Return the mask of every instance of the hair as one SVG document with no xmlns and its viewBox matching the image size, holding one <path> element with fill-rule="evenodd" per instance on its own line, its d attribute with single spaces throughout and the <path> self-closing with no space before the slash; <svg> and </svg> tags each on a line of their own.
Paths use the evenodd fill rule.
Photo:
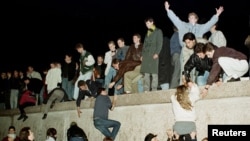
<svg viewBox="0 0 250 141">
<path fill-rule="evenodd" d="M 112 141 L 114 140 L 110 137 L 106 137 L 102 140 L 105 141 Z"/>
<path fill-rule="evenodd" d="M 83 80 L 79 80 L 77 86 L 79 87 L 87 84 L 86 83 L 84 80 Z"/>
<path fill-rule="evenodd" d="M 81 48 L 83 48 L 84 47 L 82 43 L 77 43 L 75 46 L 76 49 Z"/>
<path fill-rule="evenodd" d="M 8 130 L 13 129 L 15 132 L 15 127 L 13 126 L 9 126 Z"/>
<path fill-rule="evenodd" d="M 181 86 L 178 86 L 175 94 L 177 99 L 177 100 L 183 109 L 188 110 L 192 110 L 192 106 L 193 107 L 190 100 L 188 94 L 189 96 L 189 92 L 187 86 L 183 85 L 179 85 Z"/>
<path fill-rule="evenodd" d="M 110 41 L 109 40 L 108 45 L 111 44 L 115 45 L 115 43 L 112 39 L 112 41 Z"/>
<path fill-rule="evenodd" d="M 72 123 L 71 121 L 70 127 L 73 126 L 77 126 L 77 124 L 74 120 Z"/>
<path fill-rule="evenodd" d="M 30 131 L 30 127 L 24 127 L 20 130 L 19 135 L 20 141 L 30 141 L 28 138 L 28 137 L 30 134 L 29 129 Z"/>
<path fill-rule="evenodd" d="M 136 33 L 132 35 L 135 36 L 136 36 L 140 39 L 141 39 L 141 35 L 139 33 Z"/>
<path fill-rule="evenodd" d="M 203 50 L 205 49 L 203 49 L 205 45 L 204 43 L 197 43 L 194 48 L 194 53 L 204 53 Z"/>
<path fill-rule="evenodd" d="M 208 137 L 204 137 L 201 141 L 208 141 Z"/>
<path fill-rule="evenodd" d="M 99 89 L 98 87 L 97 94 L 101 94 L 101 92 L 107 90 L 105 88 L 101 87 Z"/>
<path fill-rule="evenodd" d="M 123 42 L 125 42 L 124 38 L 121 37 L 116 40 L 119 41 L 119 40 Z"/>
<path fill-rule="evenodd" d="M 56 141 L 56 136 L 55 135 L 57 134 L 57 130 L 54 128 L 49 128 L 47 131 L 46 135 L 47 137 L 51 137 L 55 139 Z"/>
<path fill-rule="evenodd" d="M 198 22 L 199 18 L 198 15 L 194 12 L 192 12 L 188 14 L 188 17 L 192 16 L 196 16 L 195 17 L 197 20 Z"/>
<path fill-rule="evenodd" d="M 250 35 L 248 35 L 245 40 L 244 45 L 250 49 Z"/>
<path fill-rule="evenodd" d="M 147 22 L 153 22 L 154 24 L 154 19 L 152 17 L 148 17 L 144 20 L 145 24 Z"/>
<path fill-rule="evenodd" d="M 185 40 L 196 40 L 196 39 L 195 35 L 191 32 L 187 32 L 189 33 L 184 34 L 183 38 L 183 42 L 185 42 Z"/>
<path fill-rule="evenodd" d="M 210 42 L 209 42 L 207 43 L 206 43 L 203 49 L 203 51 L 204 53 L 209 52 L 210 52 L 216 48 L 217 48 L 217 46 Z"/>
<path fill-rule="evenodd" d="M 121 61 L 120 60 L 116 58 L 112 60 L 112 66 L 113 64 L 117 64 Z"/>
</svg>

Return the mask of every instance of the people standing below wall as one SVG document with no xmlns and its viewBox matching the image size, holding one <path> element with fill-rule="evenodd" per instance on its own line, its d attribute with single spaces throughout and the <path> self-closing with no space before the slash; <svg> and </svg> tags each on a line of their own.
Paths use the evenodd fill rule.
<svg viewBox="0 0 250 141">
<path fill-rule="evenodd" d="M 198 85 L 191 81 L 187 81 L 183 76 L 183 85 L 178 86 L 176 89 L 176 93 L 171 96 L 171 99 L 172 105 L 175 121 L 173 128 L 173 131 L 177 133 L 179 135 L 188 135 L 186 136 L 185 137 L 186 141 L 191 141 L 191 137 L 190 133 L 195 132 L 196 132 L 196 117 L 195 104 L 200 98 L 200 91 Z"/>
<path fill-rule="evenodd" d="M 56 141 L 57 135 L 57 130 L 54 128 L 49 128 L 48 130 L 47 128 L 46 137 L 46 141 Z"/>
<path fill-rule="evenodd" d="M 151 134 L 153 133 L 149 133 L 145 136 L 144 141 L 160 141 L 157 139 L 157 135 Z"/>
<path fill-rule="evenodd" d="M 88 141 L 88 139 L 86 135 L 86 134 L 83 129 L 78 126 L 76 122 L 71 122 L 70 127 L 69 129 L 68 127 L 67 134 L 67 141 Z"/>
<path fill-rule="evenodd" d="M 240 77 L 244 75 L 248 72 L 249 68 L 249 65 L 247 61 L 247 56 L 244 54 L 232 48 L 226 47 L 222 47 L 218 48 L 218 47 L 209 42 L 209 43 L 206 44 L 204 48 L 204 52 L 207 56 L 208 58 L 212 58 L 213 63 L 211 71 L 210 71 L 206 85 L 202 91 L 203 98 L 205 95 L 206 97 L 209 88 L 213 83 L 217 81 L 217 77 L 218 78 L 221 71 L 222 69 L 226 75 L 226 78 L 222 81 L 227 82 L 240 81 Z"/>
<path fill-rule="evenodd" d="M 22 128 L 19 133 L 20 141 L 34 141 L 35 137 L 34 134 L 29 126 L 26 126 Z"/>
<path fill-rule="evenodd" d="M 226 47 L 227 45 L 227 41 L 222 31 L 218 30 L 217 31 L 218 25 L 218 21 L 217 23 L 213 25 L 210 29 L 211 34 L 208 40 L 208 41 L 212 43 L 218 47 Z"/>
<path fill-rule="evenodd" d="M 16 130 L 14 126 L 9 126 L 8 131 L 8 135 L 1 140 L 2 141 L 19 141 L 20 139 L 19 140 L 19 136 L 16 135 Z"/>
<path fill-rule="evenodd" d="M 79 93 L 78 82 L 79 80 L 83 80 L 85 81 L 89 79 L 91 79 L 93 73 L 94 63 L 95 65 L 95 60 L 93 56 L 90 52 L 86 51 L 82 43 L 77 43 L 79 44 L 76 44 L 75 48 L 80 55 L 79 62 L 80 63 L 79 66 L 79 75 L 75 83 L 74 89 L 74 93 L 73 98 L 76 99 L 77 99 Z"/>
<path fill-rule="evenodd" d="M 119 131 L 121 124 L 119 121 L 113 120 L 108 118 L 109 116 L 109 110 L 114 110 L 114 105 L 111 101 L 105 88 L 101 88 L 98 90 L 98 94 L 99 94 L 96 98 L 94 109 L 93 117 L 94 123 L 95 128 L 99 130 L 105 137 L 111 137 L 114 141 Z M 109 128 L 113 128 L 111 132 Z"/>
<path fill-rule="evenodd" d="M 156 27 L 154 19 L 151 17 L 149 17 L 144 20 L 145 24 L 148 30 L 144 40 L 142 52 L 142 59 L 141 68 L 141 72 L 144 76 L 143 77 L 144 81 L 143 82 L 144 92 L 152 91 L 156 91 L 158 87 L 158 77 L 159 59 L 159 55 L 163 45 L 163 35 L 162 30 L 157 27 Z M 152 76 L 152 82 L 150 78 L 150 77 Z"/>
</svg>

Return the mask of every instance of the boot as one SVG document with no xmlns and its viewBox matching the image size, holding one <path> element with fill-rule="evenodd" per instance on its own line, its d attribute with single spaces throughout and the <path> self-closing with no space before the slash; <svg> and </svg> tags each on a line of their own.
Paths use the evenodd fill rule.
<svg viewBox="0 0 250 141">
<path fill-rule="evenodd" d="M 44 114 L 42 118 L 42 119 L 46 119 L 47 115 L 48 114 Z"/>
<path fill-rule="evenodd" d="M 22 113 L 18 118 L 17 120 L 20 120 L 24 118 L 24 115 Z"/>
<path fill-rule="evenodd" d="M 27 114 L 26 116 L 25 114 L 23 117 L 23 122 L 28 118 Z"/>
</svg>

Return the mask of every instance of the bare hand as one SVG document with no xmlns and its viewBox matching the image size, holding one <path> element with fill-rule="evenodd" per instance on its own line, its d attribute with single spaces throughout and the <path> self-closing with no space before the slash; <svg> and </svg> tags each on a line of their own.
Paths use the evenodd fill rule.
<svg viewBox="0 0 250 141">
<path fill-rule="evenodd" d="M 122 88 L 123 86 L 124 85 L 119 85 L 115 88 L 118 90 Z"/>
<path fill-rule="evenodd" d="M 203 89 L 201 94 L 202 98 L 206 97 L 208 92 L 208 90 L 207 89 Z"/>
<path fill-rule="evenodd" d="M 218 16 L 224 11 L 224 7 L 222 6 L 218 7 L 220 8 L 216 8 L 216 15 Z"/>
<path fill-rule="evenodd" d="M 164 9 L 169 10 L 170 5 L 169 5 L 168 1 L 165 1 L 165 5 L 164 3 L 165 7 L 166 8 Z"/>
<path fill-rule="evenodd" d="M 157 59 L 158 58 L 158 54 L 154 54 L 153 57 L 153 59 Z"/>
<path fill-rule="evenodd" d="M 82 113 L 80 109 L 77 109 L 77 113 L 79 118 L 80 118 L 80 114 Z"/>
<path fill-rule="evenodd" d="M 112 82 L 109 84 L 109 88 L 112 88 L 114 86 L 115 82 Z"/>
</svg>

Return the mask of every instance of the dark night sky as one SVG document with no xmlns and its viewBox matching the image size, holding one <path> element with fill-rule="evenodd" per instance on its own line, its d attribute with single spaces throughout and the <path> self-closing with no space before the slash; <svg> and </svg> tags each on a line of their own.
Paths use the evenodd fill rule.
<svg viewBox="0 0 250 141">
<path fill-rule="evenodd" d="M 43 0 L 38 3 L 19 1 L 14 2 L 4 8 L 5 12 L 1 20 L 2 26 L 1 32 L 2 33 L 0 70 L 5 70 L 8 68 L 23 68 L 30 64 L 34 65 L 38 70 L 48 65 L 50 60 L 63 60 L 63 52 L 70 51 L 77 54 L 73 46 L 78 42 L 83 42 L 85 48 L 96 56 L 98 54 L 104 54 L 108 49 L 107 42 L 111 40 L 116 40 L 120 37 L 124 37 L 129 46 L 132 42 L 132 34 L 139 33 L 144 37 L 146 30 L 144 19 L 149 16 L 154 18 L 157 26 L 163 30 L 165 36 L 170 37 L 172 33 L 172 24 L 166 15 L 164 7 L 164 0 L 75 0 Z M 222 4 L 225 10 L 220 17 L 219 24 L 219 29 L 223 31 L 228 41 L 228 46 L 235 48 L 245 53 L 247 51 L 244 47 L 243 43 L 246 36 L 249 32 L 249 13 L 250 8 L 247 5 L 246 1 L 238 3 L 232 2 L 228 0 L 169 0 L 170 7 L 182 20 L 187 21 L 187 14 L 194 11 L 198 14 L 200 19 L 207 20 L 217 11 L 214 10 Z"/>
</svg>

